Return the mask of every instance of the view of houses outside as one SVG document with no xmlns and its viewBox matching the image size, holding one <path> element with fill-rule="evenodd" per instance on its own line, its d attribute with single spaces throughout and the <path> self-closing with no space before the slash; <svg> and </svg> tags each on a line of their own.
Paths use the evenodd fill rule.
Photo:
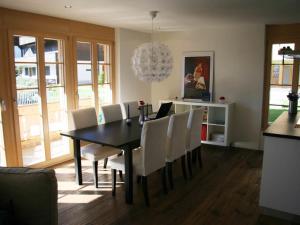
<svg viewBox="0 0 300 225">
<path fill-rule="evenodd" d="M 285 57 L 284 60 L 282 55 L 278 55 L 278 51 L 280 48 L 289 46 L 291 49 L 295 49 L 295 44 L 291 43 L 287 43 L 285 44 L 273 44 L 272 49 L 272 58 L 271 75 L 271 79 L 269 103 L 269 113 L 268 122 L 271 123 L 283 112 L 288 110 L 288 106 L 289 102 L 287 96 L 291 91 L 292 87 L 292 83 L 293 69 L 294 60 Z"/>
<path fill-rule="evenodd" d="M 77 69 L 79 104 L 79 108 L 95 107 L 95 100 L 98 101 L 99 106 L 107 105 L 112 103 L 112 94 L 110 73 L 109 69 L 110 67 L 109 46 L 102 44 L 97 44 L 97 64 L 98 77 L 97 81 L 98 91 L 98 96 L 94 96 L 93 87 L 93 83 L 91 70 L 92 66 L 91 57 L 91 43 L 87 42 L 83 42 L 77 41 Z M 101 110 L 98 117 L 100 123 L 104 122 Z"/>
</svg>

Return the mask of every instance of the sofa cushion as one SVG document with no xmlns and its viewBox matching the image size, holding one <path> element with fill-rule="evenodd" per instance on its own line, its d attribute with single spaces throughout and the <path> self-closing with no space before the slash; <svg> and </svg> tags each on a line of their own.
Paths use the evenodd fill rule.
<svg viewBox="0 0 300 225">
<path fill-rule="evenodd" d="M 58 221 L 57 198 L 57 182 L 54 170 L 50 169 L 41 169 L 19 168 L 10 168 L 0 167 L 0 194 L 1 198 L 4 202 L 12 199 L 13 205 L 13 210 L 15 222 L 19 225 L 57 225 Z"/>
</svg>

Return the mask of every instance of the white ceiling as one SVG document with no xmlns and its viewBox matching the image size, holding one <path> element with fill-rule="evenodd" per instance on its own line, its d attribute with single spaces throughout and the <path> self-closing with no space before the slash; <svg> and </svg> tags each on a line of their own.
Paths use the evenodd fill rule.
<svg viewBox="0 0 300 225">
<path fill-rule="evenodd" d="M 300 0 L 0 0 L 0 6 L 13 9 L 53 16 L 114 27 L 119 27 L 145 31 L 151 29 L 151 20 L 149 15 L 149 11 L 154 10 L 159 10 L 160 12 L 156 21 L 162 31 L 174 31 L 192 29 L 198 29 L 203 26 L 213 26 L 243 24 L 271 24 L 294 23 L 300 22 Z M 73 7 L 67 10 L 64 6 L 69 4 Z"/>
</svg>

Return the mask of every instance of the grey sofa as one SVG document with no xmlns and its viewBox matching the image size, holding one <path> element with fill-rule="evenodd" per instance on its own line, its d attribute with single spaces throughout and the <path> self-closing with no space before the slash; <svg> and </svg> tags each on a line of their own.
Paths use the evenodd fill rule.
<svg viewBox="0 0 300 225">
<path fill-rule="evenodd" d="M 0 205 L 2 203 L 8 202 L 12 211 L 14 223 L 12 224 L 29 225 L 58 225 L 57 193 L 57 182 L 54 170 L 50 169 L 41 169 L 19 168 L 12 168 L 0 167 Z"/>
</svg>

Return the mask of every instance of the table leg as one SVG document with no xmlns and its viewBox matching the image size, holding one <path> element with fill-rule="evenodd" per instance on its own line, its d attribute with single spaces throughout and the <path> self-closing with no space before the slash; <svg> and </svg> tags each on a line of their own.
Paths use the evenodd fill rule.
<svg viewBox="0 0 300 225">
<path fill-rule="evenodd" d="M 133 202 L 133 173 L 132 156 L 132 149 L 128 147 L 126 148 L 128 149 L 124 149 L 125 165 L 125 195 L 126 203 L 128 204 L 132 204 Z"/>
<path fill-rule="evenodd" d="M 76 139 L 73 139 L 74 151 L 74 156 L 75 168 L 76 178 L 76 182 L 78 185 L 82 185 L 82 176 L 81 159 L 80 144 L 80 140 Z"/>
</svg>

